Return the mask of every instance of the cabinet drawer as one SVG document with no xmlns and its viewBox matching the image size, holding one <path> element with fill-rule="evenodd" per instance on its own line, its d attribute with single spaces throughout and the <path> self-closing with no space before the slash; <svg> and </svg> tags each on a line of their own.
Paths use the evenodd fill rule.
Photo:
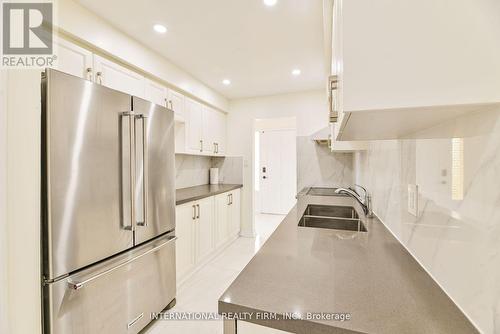
<svg viewBox="0 0 500 334">
<path fill-rule="evenodd" d="M 124 334 L 136 334 L 150 322 L 151 312 L 160 312 L 175 298 L 176 290 L 175 265 L 175 236 L 165 236 L 120 256 L 89 268 L 79 273 L 51 284 L 47 284 L 44 288 L 44 300 L 45 316 L 44 321 L 45 333 L 58 334 L 70 333 L 75 334 Z M 77 290 L 75 285 L 72 288 L 70 284 L 81 284 Z"/>
</svg>

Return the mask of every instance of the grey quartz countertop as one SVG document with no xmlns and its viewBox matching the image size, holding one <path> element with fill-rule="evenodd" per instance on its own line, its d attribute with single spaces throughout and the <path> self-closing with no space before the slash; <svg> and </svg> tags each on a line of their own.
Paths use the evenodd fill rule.
<svg viewBox="0 0 500 334">
<path fill-rule="evenodd" d="M 205 185 L 195 186 L 186 188 L 176 189 L 176 205 L 178 205 L 193 201 L 212 196 L 222 193 L 237 189 L 243 186 L 240 184 L 219 184 L 215 185 Z"/>
<path fill-rule="evenodd" d="M 308 196 L 303 192 L 298 195 L 297 205 L 293 208 L 264 245 L 219 299 L 219 313 L 231 313 L 250 312 L 244 319 L 254 323 L 296 333 L 420 333 L 477 333 L 476 329 L 446 294 L 377 218 L 365 218 L 359 205 L 351 197 L 321 196 Z M 298 223 L 308 204 L 339 205 L 355 206 L 369 232 L 353 232 L 303 227 L 298 227 Z M 348 313 L 352 319 L 345 321 L 307 318 L 308 313 L 320 314 Z M 284 320 L 285 315 L 294 312 L 301 315 L 301 319 Z M 281 320 L 263 319 L 262 313 Z"/>
</svg>

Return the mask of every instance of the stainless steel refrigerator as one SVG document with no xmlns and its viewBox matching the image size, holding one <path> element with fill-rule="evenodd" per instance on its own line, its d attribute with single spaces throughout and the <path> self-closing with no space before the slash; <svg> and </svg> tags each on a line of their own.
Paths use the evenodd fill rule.
<svg viewBox="0 0 500 334">
<path fill-rule="evenodd" d="M 42 77 L 42 244 L 43 326 L 45 334 L 136 333 L 150 323 L 150 312 L 158 312 L 175 303 L 176 284 L 175 277 L 175 240 L 174 127 L 173 112 L 155 104 L 55 70 L 46 70 Z"/>
</svg>

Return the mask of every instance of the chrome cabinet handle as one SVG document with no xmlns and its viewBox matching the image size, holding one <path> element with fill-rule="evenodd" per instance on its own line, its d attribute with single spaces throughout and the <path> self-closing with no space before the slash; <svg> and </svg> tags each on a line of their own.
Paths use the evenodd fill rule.
<svg viewBox="0 0 500 334">
<path fill-rule="evenodd" d="M 173 101 L 171 100 L 169 100 L 168 103 L 170 107 L 171 110 L 174 110 L 173 105 Z"/>
<path fill-rule="evenodd" d="M 203 152 L 203 140 L 200 140 L 200 152 Z"/>
<path fill-rule="evenodd" d="M 195 218 L 199 219 L 200 217 L 200 205 L 199 204 L 195 205 L 197 206 L 198 212 L 197 217 Z"/>
<path fill-rule="evenodd" d="M 227 205 L 230 205 L 230 194 L 227 194 Z"/>
<path fill-rule="evenodd" d="M 99 84 L 102 84 L 102 71 L 101 73 L 100 71 L 96 73 L 96 77 Z"/>
<path fill-rule="evenodd" d="M 142 124 L 142 153 L 143 183 L 142 192 L 143 214 L 143 218 L 142 222 L 137 222 L 137 225 L 145 227 L 148 225 L 148 218 L 147 220 L 148 212 L 148 178 L 148 156 L 147 133 L 147 124 L 146 120 L 147 116 L 140 114 L 141 115 L 136 115 L 135 119 L 141 120 Z"/>
<path fill-rule="evenodd" d="M 89 66 L 86 70 L 86 72 L 87 80 L 92 81 L 92 75 L 93 69 L 90 67 Z"/>
<path fill-rule="evenodd" d="M 230 205 L 234 204 L 233 203 L 233 196 L 232 195 L 234 194 L 229 194 L 230 198 Z"/>
<path fill-rule="evenodd" d="M 214 143 L 215 147 L 215 153 L 219 153 L 218 143 Z"/>
<path fill-rule="evenodd" d="M 162 248 L 166 246 L 178 238 L 174 236 L 165 242 L 139 255 L 117 265 L 109 269 L 103 271 L 85 280 L 81 281 L 74 281 L 70 279 L 67 282 L 68 287 L 72 290 L 78 290 L 82 288 L 87 284 L 103 276 L 111 273 L 118 269 L 131 263 L 145 256 L 157 251 Z"/>
<path fill-rule="evenodd" d="M 195 220 L 196 218 L 196 205 L 192 205 L 193 212 L 192 216 L 192 220 Z"/>
</svg>

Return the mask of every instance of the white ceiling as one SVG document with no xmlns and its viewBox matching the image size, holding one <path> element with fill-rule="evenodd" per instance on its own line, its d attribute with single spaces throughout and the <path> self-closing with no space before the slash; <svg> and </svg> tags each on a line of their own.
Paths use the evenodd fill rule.
<svg viewBox="0 0 500 334">
<path fill-rule="evenodd" d="M 168 59 L 223 95 L 231 99 L 309 90 L 322 88 L 325 81 L 323 51 L 322 0 L 279 0 L 275 7 L 266 7 L 261 0 L 149 0 L 135 1 L 113 0 L 79 0 L 80 3 L 121 30 L 163 55 Z M 168 28 L 168 32 L 162 35 L 153 31 L 152 26 L 159 22 Z M 298 67 L 302 73 L 297 77 L 292 76 L 291 70 Z M 221 84 L 224 78 L 230 79 L 232 83 L 229 87 Z"/>
</svg>

